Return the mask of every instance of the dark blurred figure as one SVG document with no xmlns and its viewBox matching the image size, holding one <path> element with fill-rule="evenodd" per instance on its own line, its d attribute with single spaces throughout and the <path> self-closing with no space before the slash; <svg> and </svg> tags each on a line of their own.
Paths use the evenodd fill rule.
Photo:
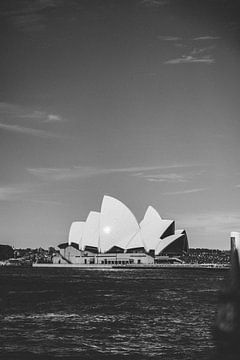
<svg viewBox="0 0 240 360">
<path fill-rule="evenodd" d="M 216 353 L 214 359 L 219 360 L 240 360 L 240 261 L 240 233 L 232 232 L 231 235 L 231 265 L 229 282 L 228 287 L 224 293 L 220 297 L 218 310 L 214 332 L 214 336 L 216 341 Z"/>
</svg>

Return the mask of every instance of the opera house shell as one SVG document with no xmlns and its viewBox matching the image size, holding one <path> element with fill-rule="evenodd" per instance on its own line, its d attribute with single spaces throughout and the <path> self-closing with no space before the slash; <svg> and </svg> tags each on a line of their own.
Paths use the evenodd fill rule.
<svg viewBox="0 0 240 360">
<path fill-rule="evenodd" d="M 148 254 L 154 257 L 163 254 L 181 254 L 188 251 L 188 240 L 185 230 L 175 230 L 175 222 L 171 220 L 162 219 L 158 212 L 151 206 L 149 206 L 142 220 L 139 224 L 130 209 L 120 201 L 110 196 L 104 196 L 102 203 L 100 212 L 91 211 L 85 221 L 76 221 L 71 224 L 67 246 L 73 246 L 82 253 L 87 251 L 97 254 L 120 254 L 143 253 Z"/>
</svg>

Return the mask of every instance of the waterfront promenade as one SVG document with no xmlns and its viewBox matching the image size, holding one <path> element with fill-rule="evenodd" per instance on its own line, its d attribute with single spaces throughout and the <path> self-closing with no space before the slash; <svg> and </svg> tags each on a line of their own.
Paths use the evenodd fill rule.
<svg viewBox="0 0 240 360">
<path fill-rule="evenodd" d="M 218 270 L 228 270 L 230 268 L 228 264 L 187 264 L 158 264 L 146 265 L 142 264 L 136 265 L 138 264 L 118 265 L 96 264 L 86 264 L 88 265 L 82 264 L 49 264 L 45 263 L 45 264 L 34 263 L 32 267 L 45 268 L 68 268 L 93 269 L 129 269 L 127 270 L 136 269 L 194 269 L 200 269 L 204 270 L 205 269 L 209 270 L 213 269 Z"/>
</svg>

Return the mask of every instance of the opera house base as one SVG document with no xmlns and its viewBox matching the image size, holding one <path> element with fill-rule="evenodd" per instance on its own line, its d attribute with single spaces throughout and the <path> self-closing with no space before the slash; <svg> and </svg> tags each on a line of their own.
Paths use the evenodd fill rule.
<svg viewBox="0 0 240 360">
<path fill-rule="evenodd" d="M 191 264 L 177 263 L 173 264 L 169 263 L 155 264 L 149 265 L 145 264 L 127 265 L 115 265 L 93 264 L 86 264 L 88 265 L 80 264 L 67 264 L 69 263 L 64 264 L 34 263 L 32 267 L 41 268 L 71 268 L 87 270 L 134 270 L 138 269 L 141 270 L 154 269 L 173 269 L 180 270 L 178 269 L 193 270 L 225 270 L 223 271 L 229 270 L 229 266 L 218 264 Z"/>
<path fill-rule="evenodd" d="M 154 258 L 148 254 L 141 252 L 122 253 L 118 252 L 114 253 L 98 253 L 91 251 L 83 251 L 78 249 L 73 246 L 66 244 L 66 246 L 60 246 L 60 253 L 52 258 L 53 264 L 60 265 L 66 265 L 68 264 L 82 266 L 97 266 L 101 267 L 103 266 L 107 266 L 111 267 L 115 265 L 147 265 L 154 264 Z"/>
<path fill-rule="evenodd" d="M 75 245 L 66 243 L 59 246 L 60 252 L 52 258 L 52 264 L 38 263 L 33 264 L 33 267 L 64 268 L 74 268 L 98 270 L 103 269 L 161 269 L 212 269 L 227 270 L 229 267 L 218 264 L 184 264 L 178 257 L 165 255 L 159 255 L 155 256 L 152 254 L 148 254 L 143 251 L 128 252 L 102 253 L 94 252 L 94 249 L 84 250 L 85 251 L 79 250 Z"/>
<path fill-rule="evenodd" d="M 85 250 L 83 251 L 78 249 L 75 245 L 66 243 L 59 246 L 60 252 L 52 258 L 52 264 L 43 264 L 37 263 L 32 265 L 35 267 L 44 267 L 67 268 L 97 269 L 142 269 L 165 268 L 193 268 L 188 264 L 184 264 L 179 258 L 165 255 L 155 256 L 152 254 L 148 254 L 140 250 L 133 252 L 125 252 L 103 253 L 94 252 L 94 249 Z"/>
</svg>

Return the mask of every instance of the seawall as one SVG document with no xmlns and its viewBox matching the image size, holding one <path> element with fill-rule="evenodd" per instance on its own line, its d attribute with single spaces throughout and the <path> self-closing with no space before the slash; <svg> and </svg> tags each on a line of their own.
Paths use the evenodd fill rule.
<svg viewBox="0 0 240 360">
<path fill-rule="evenodd" d="M 144 265 L 138 264 L 140 265 L 121 265 L 89 264 L 41 264 L 37 263 L 32 265 L 34 266 L 32 267 L 45 268 L 69 268 L 92 269 L 162 269 L 203 269 L 210 270 L 208 269 L 219 270 L 229 270 L 230 266 L 229 265 L 221 264 L 160 264 Z"/>
</svg>

